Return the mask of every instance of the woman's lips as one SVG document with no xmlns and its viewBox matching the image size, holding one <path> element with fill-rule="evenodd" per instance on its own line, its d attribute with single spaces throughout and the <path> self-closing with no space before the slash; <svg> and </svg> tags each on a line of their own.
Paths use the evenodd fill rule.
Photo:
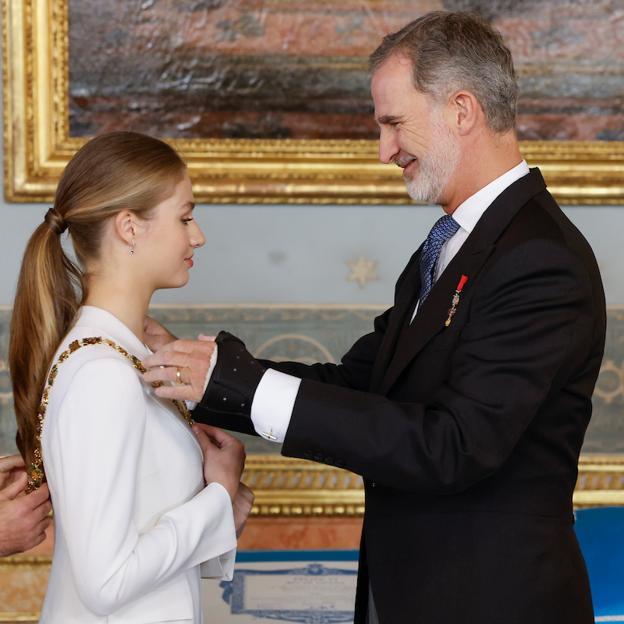
<svg viewBox="0 0 624 624">
<path fill-rule="evenodd" d="M 193 267 L 194 266 L 194 262 L 193 262 L 192 258 L 186 258 L 185 261 L 186 264 L 189 269 Z"/>
</svg>

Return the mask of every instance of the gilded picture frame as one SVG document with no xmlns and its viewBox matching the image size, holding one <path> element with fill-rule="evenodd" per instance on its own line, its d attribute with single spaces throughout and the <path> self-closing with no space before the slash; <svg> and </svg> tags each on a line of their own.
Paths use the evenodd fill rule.
<svg viewBox="0 0 624 624">
<path fill-rule="evenodd" d="M 198 201 L 209 203 L 250 203 L 389 204 L 409 202 L 399 169 L 378 163 L 376 142 L 363 140 L 226 139 L 192 138 L 171 141 L 187 160 Z M 70 157 L 86 139 L 69 136 L 68 116 L 68 0 L 3 0 L 4 134 L 5 200 L 15 202 L 46 202 L 51 200 L 58 177 Z M 562 204 L 624 204 L 624 142 L 527 141 L 522 144 L 523 153 L 530 164 L 540 166 L 553 193 Z"/>
</svg>

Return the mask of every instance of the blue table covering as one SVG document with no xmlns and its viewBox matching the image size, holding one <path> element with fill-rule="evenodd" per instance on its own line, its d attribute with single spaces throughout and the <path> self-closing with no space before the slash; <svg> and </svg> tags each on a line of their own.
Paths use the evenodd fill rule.
<svg viewBox="0 0 624 624">
<path fill-rule="evenodd" d="M 577 511 L 575 528 L 588 569 L 596 619 L 596 622 L 624 622 L 624 508 L 607 507 L 609 508 L 584 509 Z"/>
</svg>

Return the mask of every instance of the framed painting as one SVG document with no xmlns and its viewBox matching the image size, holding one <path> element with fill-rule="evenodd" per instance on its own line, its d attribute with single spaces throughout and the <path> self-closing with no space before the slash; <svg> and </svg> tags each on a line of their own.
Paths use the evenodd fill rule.
<svg viewBox="0 0 624 624">
<path fill-rule="evenodd" d="M 132 129 L 164 137 L 186 156 L 198 201 L 217 203 L 408 203 L 399 168 L 377 163 L 376 131 L 368 88 L 367 56 L 385 34 L 396 29 L 423 12 L 436 9 L 468 9 L 482 12 L 503 34 L 514 55 L 521 88 L 518 129 L 526 159 L 542 168 L 550 188 L 562 204 L 624 204 L 623 22 L 624 8 L 613 2 L 563 4 L 561 0 L 490 3 L 482 0 L 350 0 L 337 4 L 323 0 L 3 0 L 5 197 L 10 201 L 50 201 L 62 167 L 88 136 L 114 129 Z"/>
</svg>

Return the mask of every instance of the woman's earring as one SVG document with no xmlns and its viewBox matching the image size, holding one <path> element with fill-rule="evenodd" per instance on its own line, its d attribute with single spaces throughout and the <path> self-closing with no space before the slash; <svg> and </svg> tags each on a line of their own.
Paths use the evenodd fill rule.
<svg viewBox="0 0 624 624">
<path fill-rule="evenodd" d="M 135 251 L 135 241 L 133 238 L 130 245 L 130 254 L 131 256 L 134 255 Z"/>
</svg>

